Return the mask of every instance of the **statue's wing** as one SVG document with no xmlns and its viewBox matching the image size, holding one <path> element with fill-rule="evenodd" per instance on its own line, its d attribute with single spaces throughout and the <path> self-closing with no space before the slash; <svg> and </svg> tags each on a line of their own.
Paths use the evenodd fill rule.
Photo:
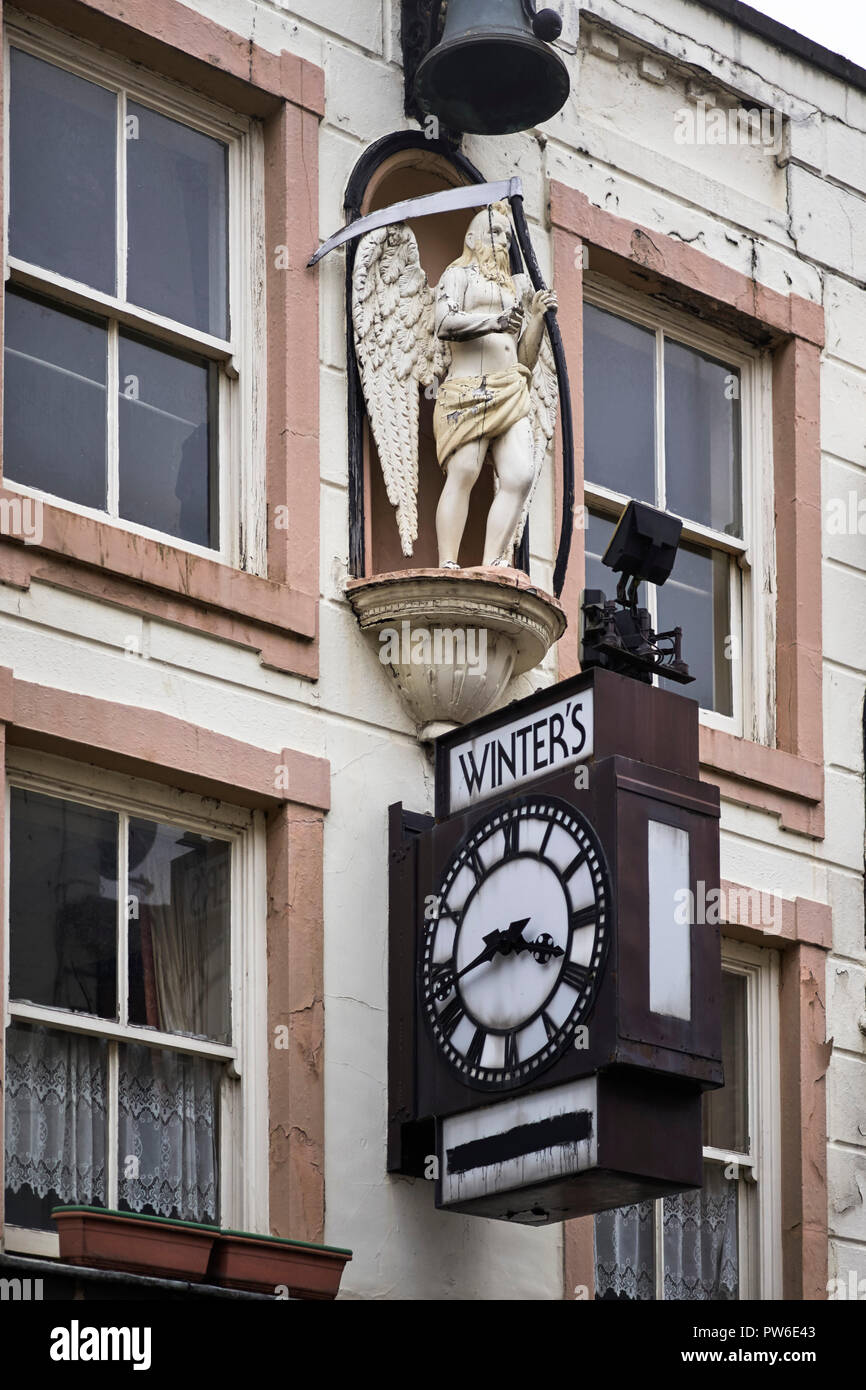
<svg viewBox="0 0 866 1390">
<path fill-rule="evenodd" d="M 533 495 L 554 437 L 558 402 L 558 381 L 552 349 L 548 333 L 545 329 L 537 362 L 534 369 L 530 389 L 531 413 L 530 417 L 533 439 L 533 460 L 534 466 L 533 481 L 515 535 L 515 545 L 519 544 L 523 535 Z M 527 319 L 534 292 L 532 284 L 527 275 L 515 276 L 515 286 Z"/>
<path fill-rule="evenodd" d="M 410 557 L 417 534 L 419 389 L 445 377 L 450 363 L 450 349 L 435 336 L 434 297 L 419 259 L 416 238 L 407 224 L 396 224 L 370 232 L 360 240 L 354 264 L 352 310 L 355 347 L 364 396 L 389 500 L 395 508 L 403 553 Z"/>
</svg>

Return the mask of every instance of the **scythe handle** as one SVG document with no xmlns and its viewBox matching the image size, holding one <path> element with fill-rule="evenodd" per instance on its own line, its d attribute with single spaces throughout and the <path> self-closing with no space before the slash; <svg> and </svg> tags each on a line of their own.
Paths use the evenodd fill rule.
<svg viewBox="0 0 866 1390">
<path fill-rule="evenodd" d="M 560 597 L 564 584 L 570 552 L 573 525 L 574 491 L 574 440 L 570 388 L 564 347 L 556 314 L 549 310 L 545 315 L 545 323 L 549 334 L 557 375 L 560 411 L 562 449 L 562 476 L 563 484 L 561 529 L 553 582 L 555 597 Z M 515 192 L 509 198 L 517 239 L 533 286 L 536 290 L 547 289 L 531 241 L 524 211 L 522 194 Z M 519 556 L 521 567 L 528 572 L 528 556 Z"/>
</svg>

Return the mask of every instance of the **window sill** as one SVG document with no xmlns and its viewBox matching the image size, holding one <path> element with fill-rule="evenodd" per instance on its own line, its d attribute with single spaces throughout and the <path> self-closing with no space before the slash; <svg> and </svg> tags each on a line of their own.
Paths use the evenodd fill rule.
<svg viewBox="0 0 866 1390">
<path fill-rule="evenodd" d="M 73 1205 L 54 1208 L 51 1216 L 59 1228 L 61 1261 L 71 1266 L 202 1284 L 212 1282 L 223 1288 L 238 1289 L 272 1296 L 290 1292 L 303 1299 L 330 1300 L 336 1298 L 345 1265 L 353 1256 L 350 1250 L 251 1232 L 240 1232 L 200 1223 L 108 1209 Z"/>
<path fill-rule="evenodd" d="M 25 543 L 4 531 L 0 536 L 0 582 L 27 591 L 33 579 L 115 604 L 141 614 L 226 639 L 260 652 L 263 664 L 312 679 L 318 675 L 317 604 L 313 596 L 276 581 L 236 569 L 172 545 L 69 511 L 58 505 L 44 504 L 41 509 L 41 535 L 38 543 Z M 0 502 L 7 506 L 4 516 L 14 516 L 13 504 L 21 502 L 21 494 L 0 487 Z"/>
<path fill-rule="evenodd" d="M 18 1277 L 25 1284 L 30 1281 L 27 1291 L 32 1302 L 39 1297 L 34 1286 L 40 1280 L 39 1294 L 48 1301 L 74 1299 L 86 1301 L 112 1300 L 133 1297 L 144 1300 L 188 1298 L 192 1299 L 211 1298 L 274 1301 L 273 1295 L 147 1275 L 70 1265 L 61 1261 L 0 1253 L 0 1269 L 4 1270 L 6 1279 Z M 27 1296 L 22 1289 L 22 1299 L 26 1301 Z"/>
<path fill-rule="evenodd" d="M 782 828 L 817 839 L 824 838 L 824 771 L 822 765 L 781 749 L 768 747 L 702 724 L 700 730 L 700 761 L 702 769 L 712 774 L 708 779 L 717 783 L 723 796 L 755 809 L 770 811 L 778 815 Z"/>
</svg>

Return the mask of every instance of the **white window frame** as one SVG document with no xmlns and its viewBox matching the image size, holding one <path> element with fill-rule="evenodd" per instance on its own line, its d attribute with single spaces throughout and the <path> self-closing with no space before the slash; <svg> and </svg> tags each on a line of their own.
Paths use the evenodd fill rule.
<svg viewBox="0 0 866 1390">
<path fill-rule="evenodd" d="M 266 575 L 265 467 L 262 419 L 264 369 L 264 149 L 261 125 L 141 67 L 17 12 L 4 23 L 5 131 L 4 173 L 6 218 L 3 233 L 4 279 L 7 284 L 42 292 L 59 304 L 90 311 L 108 320 L 107 426 L 108 430 L 108 510 L 94 509 L 5 478 L 5 488 L 230 566 Z M 119 94 L 117 160 L 117 246 L 126 246 L 126 168 L 125 107 L 129 99 L 227 143 L 228 248 L 230 336 L 223 340 L 132 304 L 8 254 L 10 53 L 13 46 Z M 135 328 L 158 346 L 177 347 L 219 365 L 218 443 L 219 545 L 205 547 L 118 517 L 117 338 L 120 326 Z M 118 291 L 125 289 L 126 265 L 118 256 Z"/>
<path fill-rule="evenodd" d="M 742 1153 L 704 1146 L 703 1157 L 725 1167 L 736 1165 L 739 1176 L 728 1179 L 738 1183 L 738 1300 L 777 1300 L 782 1298 L 781 1236 L 780 1097 L 779 1058 L 779 953 L 724 938 L 722 942 L 722 970 L 746 978 L 746 1004 L 749 1149 Z M 663 1197 L 654 1201 L 653 1213 L 655 1300 L 664 1302 L 664 1256 Z"/>
<path fill-rule="evenodd" d="M 782 1298 L 781 1229 L 781 1167 L 779 961 L 778 951 L 722 938 L 722 967 L 726 972 L 744 977 L 746 982 L 749 1153 L 738 1154 L 706 1147 L 703 1156 L 727 1164 L 736 1163 L 741 1171 L 739 1201 L 740 1299 L 776 1300 Z"/>
<path fill-rule="evenodd" d="M 681 539 L 731 556 L 729 601 L 732 650 L 742 657 L 732 672 L 732 716 L 700 708 L 701 723 L 772 747 L 775 739 L 775 599 L 774 496 L 772 437 L 772 364 L 769 352 L 762 351 L 696 317 L 659 304 L 596 273 L 585 272 L 583 301 L 653 331 L 656 338 L 655 377 L 656 392 L 655 451 L 657 504 L 664 507 L 662 460 L 664 456 L 664 397 L 663 342 L 664 336 L 738 367 L 740 374 L 742 540 L 685 519 Z M 584 505 L 615 519 L 630 498 L 625 495 L 584 479 Z M 655 589 L 647 586 L 648 607 L 655 622 Z M 688 662 L 688 634 L 684 632 L 683 657 Z"/>
<path fill-rule="evenodd" d="M 225 1046 L 65 1010 L 15 1003 L 9 999 L 9 895 L 4 905 L 6 952 L 2 963 L 4 1031 L 12 1021 L 35 1022 L 113 1041 L 123 1040 L 226 1061 L 220 1097 L 220 1196 L 218 1226 L 267 1234 L 269 1227 L 268 1111 L 267 1100 L 268 1055 L 266 1030 L 260 1024 L 267 1011 L 265 830 L 263 813 L 230 806 L 167 787 L 16 747 L 7 750 L 6 826 L 10 827 L 12 786 L 18 787 L 131 816 L 159 821 L 227 840 L 231 845 L 231 960 L 232 1044 Z M 6 1225 L 3 1248 L 21 1253 L 57 1257 L 60 1237 L 52 1233 Z M 108 1118 L 106 1207 L 117 1207 L 116 1107 L 109 1106 Z M 126 900 L 118 893 L 118 939 L 122 952 L 126 937 Z M 4 850 L 6 885 L 10 880 L 10 832 L 7 828 Z M 116 1094 L 116 1075 L 109 1073 L 110 1093 Z M 6 1181 L 0 1180 L 1 1205 Z M 0 1179 L 4 1159 L 0 1152 Z"/>
</svg>

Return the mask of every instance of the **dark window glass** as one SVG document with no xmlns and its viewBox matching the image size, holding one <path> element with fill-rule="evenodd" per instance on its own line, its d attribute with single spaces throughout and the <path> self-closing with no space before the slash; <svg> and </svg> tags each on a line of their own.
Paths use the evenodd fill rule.
<svg viewBox="0 0 866 1390">
<path fill-rule="evenodd" d="M 617 524 L 617 519 L 607 517 L 594 512 L 587 512 L 587 529 L 585 535 L 586 589 L 601 589 L 609 600 L 614 597 L 619 576 L 602 564 L 602 557 L 606 551 Z"/>
<path fill-rule="evenodd" d="M 98 510 L 106 507 L 106 372 L 107 332 L 98 321 L 54 307 L 10 290 L 5 297 L 4 468 L 9 479 Z"/>
<path fill-rule="evenodd" d="M 227 150 L 225 144 L 134 102 L 127 103 L 127 137 L 128 299 L 133 303 L 220 337 L 228 336 L 227 287 Z"/>
<path fill-rule="evenodd" d="M 108 293 L 115 292 L 116 94 L 15 48 L 11 50 L 9 247 L 12 255 Z"/>
<path fill-rule="evenodd" d="M 116 1018 L 117 864 L 117 816 L 110 812 L 13 787 L 11 807 L 10 894 L 10 997 L 17 1001 L 84 1012 L 112 1020 Z"/>
<path fill-rule="evenodd" d="M 750 1139 L 748 1129 L 747 982 L 744 976 L 725 971 L 722 975 L 722 1041 L 725 1084 L 721 1089 L 703 1093 L 703 1142 L 705 1146 L 737 1153 L 749 1153 Z"/>
<path fill-rule="evenodd" d="M 682 688 L 684 694 L 698 701 L 701 706 L 728 716 L 732 714 L 732 692 L 731 665 L 740 656 L 730 636 L 730 557 L 725 553 L 680 544 L 673 570 L 665 585 L 657 590 L 657 632 L 667 631 L 679 626 L 683 629 L 682 655 L 695 679 L 694 683 Z"/>
<path fill-rule="evenodd" d="M 655 333 L 586 303 L 584 307 L 584 377 L 585 479 L 634 498 L 653 502 L 655 497 Z"/>
<path fill-rule="evenodd" d="M 741 516 L 739 372 L 682 344 L 666 339 L 664 344 L 666 497 L 669 511 L 718 531 L 739 536 L 743 533 Z"/>
<path fill-rule="evenodd" d="M 221 1043 L 230 1043 L 230 843 L 144 820 L 129 821 L 129 1022 L 157 1028 L 162 1031 L 205 1037 Z"/>
<path fill-rule="evenodd" d="M 107 1043 L 101 1038 L 16 1022 L 6 1030 L 5 1154 L 5 1221 L 12 1225 L 56 1232 L 57 1228 L 51 1217 L 52 1207 L 67 1204 L 106 1206 Z"/>
<path fill-rule="evenodd" d="M 216 398 L 215 369 L 203 362 L 195 361 L 146 343 L 131 335 L 120 335 L 119 396 L 120 517 L 201 545 L 218 546 L 215 461 L 212 457 L 210 402 Z"/>
</svg>

